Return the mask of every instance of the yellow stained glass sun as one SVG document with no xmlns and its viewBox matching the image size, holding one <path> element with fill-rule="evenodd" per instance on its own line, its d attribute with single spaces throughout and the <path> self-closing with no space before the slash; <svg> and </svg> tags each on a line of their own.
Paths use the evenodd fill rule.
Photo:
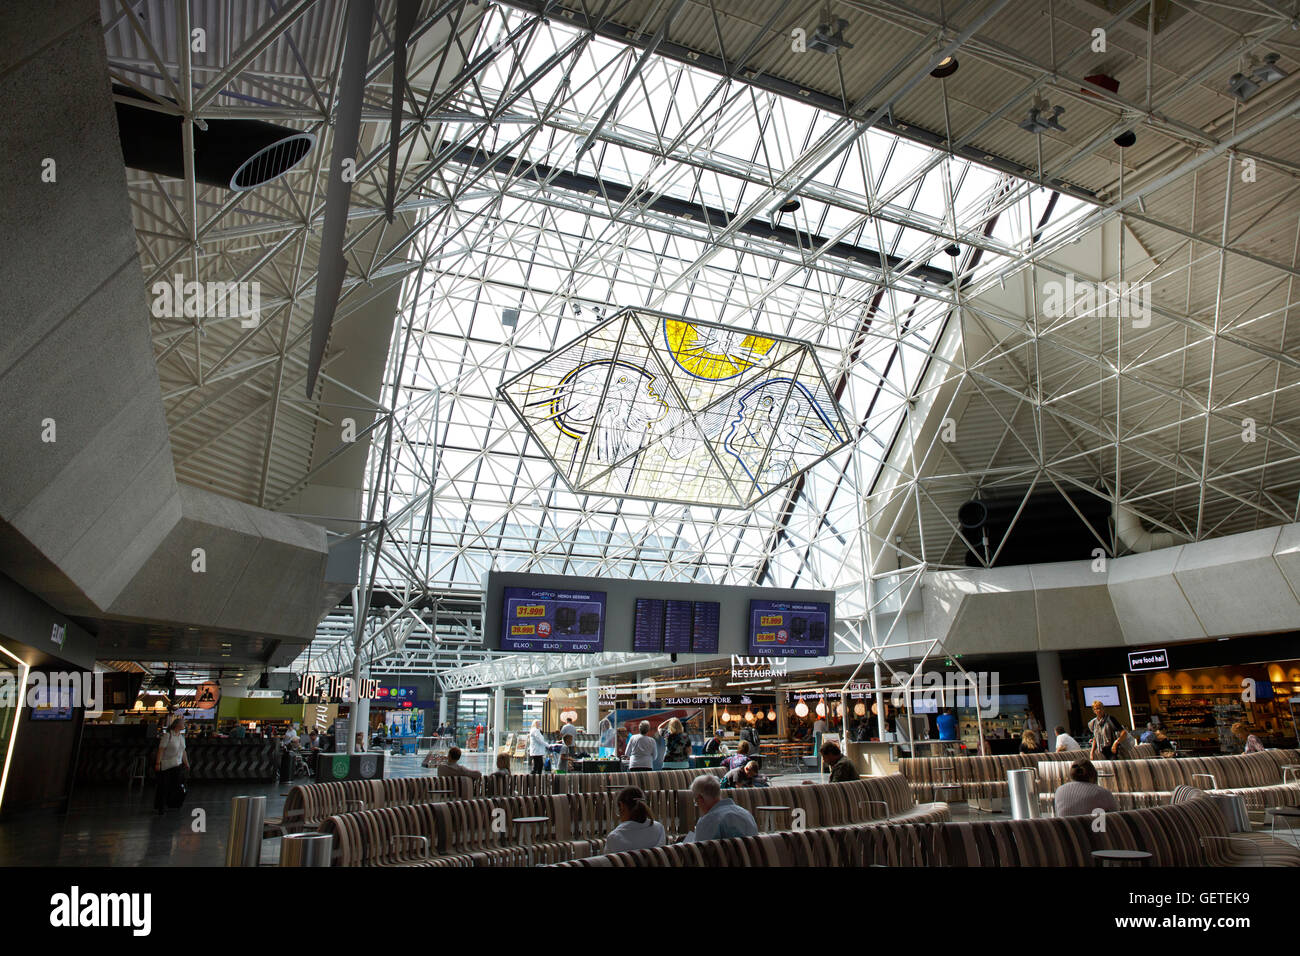
<svg viewBox="0 0 1300 956">
<path fill-rule="evenodd" d="M 757 364 L 775 345 L 775 340 L 739 330 L 694 325 L 688 322 L 672 319 L 664 319 L 664 336 L 670 354 L 676 364 L 690 375 L 702 379 L 717 381 L 732 378 Z"/>
</svg>

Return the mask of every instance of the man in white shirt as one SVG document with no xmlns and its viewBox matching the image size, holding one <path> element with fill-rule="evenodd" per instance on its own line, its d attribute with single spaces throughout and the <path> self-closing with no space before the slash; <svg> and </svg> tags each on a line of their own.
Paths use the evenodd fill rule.
<svg viewBox="0 0 1300 956">
<path fill-rule="evenodd" d="M 283 745 L 287 747 L 296 748 L 300 746 L 299 741 L 299 737 L 296 731 L 294 724 L 290 723 L 283 737 L 282 741 Z"/>
<path fill-rule="evenodd" d="M 696 806 L 701 814 L 695 828 L 681 842 L 688 843 L 742 836 L 755 836 L 758 832 L 757 824 L 752 815 L 729 798 L 722 797 L 718 778 L 711 775 L 700 775 L 692 782 L 691 791 Z"/>
<path fill-rule="evenodd" d="M 565 735 L 572 736 L 576 740 L 579 730 L 571 721 L 567 721 L 562 727 L 560 731 L 561 741 Z"/>
<path fill-rule="evenodd" d="M 625 750 L 626 755 L 629 761 L 629 771 L 653 770 L 656 751 L 656 742 L 650 735 L 650 725 L 648 721 L 642 721 L 639 725 L 637 734 L 628 739 Z"/>
<path fill-rule="evenodd" d="M 1056 752 L 1074 751 L 1082 749 L 1080 744 L 1070 734 L 1066 733 L 1065 727 L 1059 725 L 1055 728 L 1056 740 Z"/>
<path fill-rule="evenodd" d="M 545 757 L 547 750 L 547 742 L 541 730 L 540 720 L 534 720 L 529 731 L 528 754 L 531 764 L 531 774 L 541 774 L 543 770 Z"/>
</svg>

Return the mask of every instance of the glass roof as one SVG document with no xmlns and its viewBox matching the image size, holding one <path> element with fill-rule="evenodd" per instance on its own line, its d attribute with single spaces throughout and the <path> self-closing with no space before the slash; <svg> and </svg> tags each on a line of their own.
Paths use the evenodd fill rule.
<svg viewBox="0 0 1300 956">
<path fill-rule="evenodd" d="M 405 284 L 383 390 L 396 418 L 392 443 L 375 442 L 365 492 L 386 522 L 375 585 L 395 592 L 477 590 L 488 569 L 705 582 L 838 588 L 841 620 L 865 611 L 867 497 L 892 446 L 911 439 L 901 425 L 949 317 L 961 301 L 952 272 L 970 285 L 1024 255 L 1048 208 L 1050 192 L 798 102 L 684 65 L 580 33 L 552 20 L 520 42 L 500 43 L 521 16 L 498 8 L 488 14 L 470 59 L 498 47 L 492 65 L 461 93 L 463 110 L 498 109 L 496 125 L 439 127 L 437 150 L 454 157 L 435 179 L 433 212 L 410 252 L 423 265 Z M 781 480 L 711 498 L 669 469 L 634 488 L 611 467 L 556 470 L 563 451 L 538 428 L 526 428 L 503 394 L 525 409 L 533 387 L 552 397 L 560 371 L 538 381 L 549 360 L 574 365 L 563 349 L 625 309 L 653 310 L 748 344 L 793 339 L 822 372 L 807 385 L 825 407 L 825 434 Z M 1077 215 L 1082 205 L 1061 196 L 1051 219 L 1055 228 Z"/>
</svg>

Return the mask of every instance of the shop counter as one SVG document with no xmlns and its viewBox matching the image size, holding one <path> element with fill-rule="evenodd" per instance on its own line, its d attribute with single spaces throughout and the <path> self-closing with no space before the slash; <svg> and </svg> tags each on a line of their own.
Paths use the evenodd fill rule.
<svg viewBox="0 0 1300 956">
<path fill-rule="evenodd" d="M 186 749 L 191 769 L 189 779 L 196 781 L 270 781 L 276 779 L 279 744 L 277 740 L 220 738 L 200 739 L 186 738 Z M 146 776 L 152 779 L 159 740 L 137 735 L 126 736 L 89 735 L 82 741 L 77 768 L 78 784 L 125 784 L 130 778 L 137 761 L 143 759 Z"/>
</svg>

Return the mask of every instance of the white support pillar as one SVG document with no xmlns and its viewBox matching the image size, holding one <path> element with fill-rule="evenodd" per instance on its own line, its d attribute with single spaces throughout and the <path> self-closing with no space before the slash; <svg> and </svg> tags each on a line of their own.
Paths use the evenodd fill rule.
<svg viewBox="0 0 1300 956">
<path fill-rule="evenodd" d="M 348 729 L 347 748 L 349 753 L 355 752 L 357 734 L 362 733 L 363 748 L 369 750 L 368 734 L 370 706 L 371 700 L 367 698 L 363 698 L 354 702 L 351 709 L 351 725 Z"/>
<path fill-rule="evenodd" d="M 885 741 L 886 725 L 885 721 L 886 705 L 882 684 L 882 675 L 880 663 L 878 658 L 874 664 L 874 686 L 876 690 L 877 721 L 878 727 L 878 740 Z"/>
<path fill-rule="evenodd" d="M 445 690 L 440 695 L 438 704 L 439 720 L 439 726 L 446 725 L 448 714 L 448 696 Z"/>
<path fill-rule="evenodd" d="M 597 677 L 592 675 L 587 678 L 586 691 L 586 705 L 585 732 L 589 734 L 595 733 L 599 720 L 599 682 Z"/>
<path fill-rule="evenodd" d="M 505 722 L 505 693 L 503 687 L 497 686 L 494 691 L 493 702 L 492 735 L 492 759 L 489 771 L 495 769 L 495 755 L 500 751 L 502 729 Z"/>
</svg>

